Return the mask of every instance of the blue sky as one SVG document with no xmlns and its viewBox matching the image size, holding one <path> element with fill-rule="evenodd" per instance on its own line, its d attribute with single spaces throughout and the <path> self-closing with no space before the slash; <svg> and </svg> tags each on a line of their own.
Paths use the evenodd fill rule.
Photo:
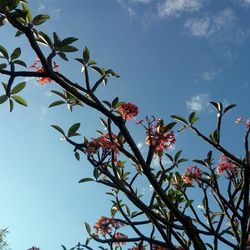
<svg viewBox="0 0 250 250">
<path fill-rule="evenodd" d="M 244 0 L 106 0 L 77 0 L 71 1 L 50 0 L 30 1 L 30 6 L 34 13 L 49 13 L 52 19 L 40 28 L 50 36 L 54 30 L 63 38 L 70 36 L 78 37 L 77 47 L 81 50 L 85 45 L 89 48 L 93 59 L 106 68 L 111 68 L 122 77 L 109 81 L 108 87 L 103 87 L 98 93 L 101 99 L 111 99 L 118 96 L 125 101 L 131 101 L 137 104 L 140 110 L 139 119 L 151 114 L 168 120 L 170 115 L 175 114 L 186 116 L 192 111 L 197 111 L 201 119 L 199 125 L 204 132 L 213 130 L 216 117 L 212 109 L 208 104 L 210 100 L 238 104 L 237 108 L 228 115 L 225 122 L 223 143 L 237 155 L 242 155 L 242 143 L 243 129 L 235 125 L 233 121 L 239 115 L 249 118 L 249 108 L 250 78 L 249 74 L 250 56 L 250 0 Z M 8 241 L 12 249 L 26 249 L 34 245 L 40 246 L 41 250 L 60 249 L 60 244 L 72 246 L 86 237 L 83 221 L 88 221 L 91 225 L 102 215 L 109 215 L 109 203 L 102 187 L 94 184 L 77 184 L 80 179 L 91 175 L 90 165 L 83 159 L 78 163 L 74 158 L 72 148 L 60 139 L 60 135 L 50 128 L 50 124 L 57 124 L 65 128 L 76 122 L 81 122 L 81 133 L 89 137 L 95 136 L 95 129 L 101 129 L 97 113 L 87 108 L 77 109 L 72 114 L 62 107 L 47 109 L 48 105 L 56 99 L 50 92 L 54 85 L 40 86 L 35 79 L 27 79 L 27 86 L 22 95 L 30 103 L 28 108 L 18 107 L 10 114 L 5 104 L 0 107 L 1 121 L 0 136 L 1 140 L 0 189 L 1 204 L 0 209 L 1 227 L 9 227 Z M 24 38 L 14 38 L 14 31 L 7 25 L 0 29 L 0 44 L 11 50 L 19 46 L 23 49 L 23 57 L 30 66 L 36 57 L 26 44 Z M 175 150 L 183 148 L 186 156 L 191 159 L 205 156 L 207 147 L 202 145 L 189 131 L 177 136 Z M 83 79 L 78 63 L 67 64 L 57 59 L 60 71 L 80 83 Z M 145 150 L 143 132 L 138 133 L 138 128 L 131 122 L 131 129 L 139 145 Z M 141 185 L 141 193 L 150 190 L 148 186 Z M 70 58 L 78 57 L 75 52 Z M 1 82 L 6 79 L 1 75 Z"/>
</svg>

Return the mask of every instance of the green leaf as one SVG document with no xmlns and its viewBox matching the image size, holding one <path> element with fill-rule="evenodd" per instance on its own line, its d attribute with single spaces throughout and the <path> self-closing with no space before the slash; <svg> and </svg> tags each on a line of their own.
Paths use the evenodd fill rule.
<svg viewBox="0 0 250 250">
<path fill-rule="evenodd" d="M 85 226 L 86 230 L 89 235 L 91 234 L 91 229 L 89 224 L 85 222 Z"/>
<path fill-rule="evenodd" d="M 66 53 L 61 52 L 56 53 L 63 59 L 63 60 L 68 61 L 68 59 L 65 54 Z"/>
<path fill-rule="evenodd" d="M 18 4 L 19 4 L 20 0 L 9 0 L 8 7 L 9 5 L 10 10 L 12 10 L 16 8 L 17 8 Z"/>
<path fill-rule="evenodd" d="M 237 106 L 236 104 L 232 104 L 228 106 L 224 109 L 224 114 L 228 111 Z"/>
<path fill-rule="evenodd" d="M 7 91 L 7 84 L 3 82 L 2 81 L 2 85 L 5 91 Z"/>
<path fill-rule="evenodd" d="M 90 178 L 84 178 L 80 180 L 79 183 L 89 182 L 96 181 L 94 179 Z"/>
<path fill-rule="evenodd" d="M 2 46 L 0 44 L 0 52 L 3 56 L 5 58 L 8 60 L 9 58 L 7 50 Z"/>
<path fill-rule="evenodd" d="M 43 44 L 43 45 L 50 46 L 48 47 L 53 48 L 52 42 L 49 36 L 46 34 L 40 31 L 38 34 L 37 41 Z"/>
<path fill-rule="evenodd" d="M 13 100 L 9 99 L 9 108 L 10 112 L 12 112 L 14 107 L 14 103 Z"/>
<path fill-rule="evenodd" d="M 61 47 L 57 47 L 57 49 L 58 51 L 67 53 L 68 52 L 75 52 L 79 50 L 76 48 L 77 47 L 66 45 L 65 45 Z"/>
<path fill-rule="evenodd" d="M 65 104 L 65 102 L 60 100 L 58 101 L 56 101 L 52 103 L 47 107 L 49 108 L 54 107 L 60 105 Z"/>
<path fill-rule="evenodd" d="M 79 161 L 80 160 L 80 156 L 79 152 L 75 152 L 75 154 L 74 154 L 76 159 Z"/>
<path fill-rule="evenodd" d="M 75 123 L 77 124 L 74 124 L 69 128 L 68 133 L 68 137 L 74 136 L 77 131 L 79 128 L 80 127 L 80 123 Z"/>
<path fill-rule="evenodd" d="M 172 130 L 173 128 L 176 124 L 176 122 L 172 122 L 172 123 L 167 124 L 165 128 L 166 132 Z"/>
<path fill-rule="evenodd" d="M 21 97 L 17 95 L 12 95 L 14 96 L 11 96 L 16 102 L 22 105 L 27 107 L 28 105 L 26 101 L 26 100 Z"/>
<path fill-rule="evenodd" d="M 22 7 L 23 9 L 26 13 L 26 21 L 30 23 L 32 23 L 32 14 L 29 8 L 28 9 L 28 5 L 24 3 L 22 3 Z"/>
<path fill-rule="evenodd" d="M 187 124 L 189 123 L 185 120 L 186 119 L 182 117 L 177 115 L 171 115 L 171 117 L 186 124 Z"/>
<path fill-rule="evenodd" d="M 78 40 L 78 38 L 72 37 L 68 37 L 70 38 L 66 38 L 62 40 L 58 46 L 59 47 L 61 47 L 65 45 L 68 45 Z"/>
<path fill-rule="evenodd" d="M 0 104 L 2 104 L 9 99 L 8 98 L 6 95 L 2 95 L 1 97 L 0 95 Z"/>
<path fill-rule="evenodd" d="M 20 65 L 27 68 L 27 66 L 25 62 L 21 60 L 14 60 L 13 63 L 16 64 Z"/>
<path fill-rule="evenodd" d="M 21 91 L 25 88 L 26 84 L 26 82 L 22 82 L 18 84 L 12 89 L 11 93 L 12 95 L 15 94 L 19 93 Z"/>
<path fill-rule="evenodd" d="M 61 41 L 57 33 L 55 32 L 53 32 L 54 44 L 54 46 L 56 49 Z"/>
<path fill-rule="evenodd" d="M 7 67 L 7 64 L 3 63 L 4 64 L 0 64 L 0 70 L 1 70 Z"/>
<path fill-rule="evenodd" d="M 86 64 L 88 63 L 90 58 L 90 54 L 88 49 L 86 46 L 83 51 L 83 59 Z"/>
<path fill-rule="evenodd" d="M 175 155 L 174 160 L 174 162 L 177 162 L 182 152 L 182 150 L 178 151 Z"/>
<path fill-rule="evenodd" d="M 66 98 L 64 94 L 60 92 L 55 90 L 51 90 L 51 92 L 63 98 L 63 99 L 67 99 Z"/>
<path fill-rule="evenodd" d="M 18 56 L 19 58 L 21 54 L 21 50 L 19 47 L 15 49 L 11 55 L 11 61 L 12 61 L 18 58 Z"/>
<path fill-rule="evenodd" d="M 192 112 L 189 117 L 189 123 L 192 125 L 199 119 L 196 117 L 196 113 L 194 112 Z"/>
<path fill-rule="evenodd" d="M 40 25 L 45 22 L 49 19 L 49 15 L 43 14 L 39 14 L 41 15 L 38 15 L 34 18 L 32 22 L 33 24 L 33 25 L 37 26 Z"/>
<path fill-rule="evenodd" d="M 25 34 L 23 32 L 18 30 L 15 35 L 15 37 L 18 37 L 22 35 L 23 34 Z"/>
<path fill-rule="evenodd" d="M 53 127 L 55 129 L 63 135 L 65 136 L 65 134 L 63 130 L 63 129 L 56 125 L 51 125 L 51 127 Z"/>
</svg>

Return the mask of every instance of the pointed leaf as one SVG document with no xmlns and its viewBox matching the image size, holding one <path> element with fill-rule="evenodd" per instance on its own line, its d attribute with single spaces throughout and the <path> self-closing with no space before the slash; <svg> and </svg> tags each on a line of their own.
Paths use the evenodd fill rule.
<svg viewBox="0 0 250 250">
<path fill-rule="evenodd" d="M 87 64 L 90 58 L 90 54 L 88 49 L 89 48 L 85 47 L 83 53 L 83 59 L 86 64 Z"/>
<path fill-rule="evenodd" d="M 56 101 L 52 103 L 47 107 L 49 108 L 54 107 L 60 105 L 65 104 L 65 102 L 60 100 L 58 101 Z"/>
<path fill-rule="evenodd" d="M 25 88 L 26 84 L 26 82 L 22 82 L 18 84 L 11 90 L 11 94 L 13 94 L 11 95 L 19 93 L 21 91 Z"/>
<path fill-rule="evenodd" d="M 80 180 L 79 183 L 89 182 L 96 181 L 94 179 L 90 178 L 84 178 Z"/>
<path fill-rule="evenodd" d="M 0 95 L 0 104 L 1 104 L 8 100 L 8 97 L 6 95 L 2 95 L 1 97 Z"/>
<path fill-rule="evenodd" d="M 235 104 L 232 104 L 228 106 L 224 109 L 224 113 L 225 113 L 238 105 Z"/>
<path fill-rule="evenodd" d="M 68 133 L 68 137 L 70 137 L 74 135 L 75 135 L 75 134 L 79 128 L 80 127 L 80 123 L 77 123 L 73 125 L 69 128 Z"/>
<path fill-rule="evenodd" d="M 18 103 L 22 105 L 27 107 L 28 105 L 26 101 L 26 100 L 21 97 L 17 95 L 13 95 L 12 98 Z"/>
<path fill-rule="evenodd" d="M 0 44 L 0 53 L 5 57 L 3 58 L 9 59 L 8 53 L 6 49 L 2 46 Z"/>
<path fill-rule="evenodd" d="M 43 14 L 39 14 L 41 15 L 38 15 L 34 18 L 32 22 L 33 24 L 33 25 L 37 26 L 40 25 L 45 22 L 49 19 L 49 15 Z"/>
<path fill-rule="evenodd" d="M 189 123 L 185 120 L 186 119 L 182 117 L 177 115 L 171 115 L 171 117 L 186 124 L 187 124 Z"/>
<path fill-rule="evenodd" d="M 5 63 L 1 64 L 0 65 L 0 70 L 1 70 L 7 67 L 7 64 Z"/>
<path fill-rule="evenodd" d="M 65 136 L 65 134 L 63 130 L 63 129 L 56 125 L 51 125 L 51 127 L 53 127 L 55 129 L 63 135 Z"/>
<path fill-rule="evenodd" d="M 27 66 L 25 62 L 21 60 L 14 60 L 13 63 L 16 64 L 20 65 L 27 68 Z"/>
<path fill-rule="evenodd" d="M 18 58 L 19 56 L 20 58 L 21 53 L 21 49 L 20 48 L 16 48 L 11 55 L 11 61 L 12 61 Z"/>
</svg>

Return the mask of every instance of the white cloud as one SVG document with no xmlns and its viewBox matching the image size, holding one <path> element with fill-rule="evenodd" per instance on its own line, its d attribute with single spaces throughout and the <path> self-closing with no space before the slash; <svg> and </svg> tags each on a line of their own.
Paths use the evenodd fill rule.
<svg viewBox="0 0 250 250">
<path fill-rule="evenodd" d="M 140 149 L 140 151 L 143 147 L 143 143 L 141 142 L 137 144 L 138 149 Z"/>
<path fill-rule="evenodd" d="M 194 112 L 192 111 L 199 112 L 200 112 L 204 110 L 208 106 L 209 102 L 209 94 L 202 94 L 194 96 L 191 99 L 186 102 L 186 106 L 189 111 Z"/>
<path fill-rule="evenodd" d="M 132 0 L 132 3 L 141 3 L 146 4 L 151 2 L 153 0 Z"/>
<path fill-rule="evenodd" d="M 196 37 L 205 37 L 207 35 L 210 28 L 210 19 L 207 17 L 202 17 L 204 18 L 196 19 L 198 18 L 194 19 L 195 18 L 187 20 L 185 24 L 184 23 L 184 27 L 190 30 L 191 34 Z"/>
<path fill-rule="evenodd" d="M 116 1 L 122 8 L 123 9 L 128 13 L 129 17 L 132 17 L 130 18 L 137 16 L 135 10 L 130 6 L 131 4 L 124 0 L 116 0 Z M 137 2 L 139 1 L 134 1 Z"/>
<path fill-rule="evenodd" d="M 191 34 L 196 37 L 203 38 L 201 37 L 206 37 L 214 35 L 223 34 L 228 40 L 228 36 L 232 37 L 232 32 L 229 32 L 235 29 L 235 23 L 237 19 L 235 14 L 232 9 L 228 8 L 226 8 L 219 12 L 215 15 L 209 16 L 207 15 L 203 17 L 199 18 L 191 18 L 186 21 L 184 25 L 185 28 L 190 31 Z"/>
<path fill-rule="evenodd" d="M 221 70 L 216 70 L 218 71 L 211 71 L 203 72 L 201 75 L 203 80 L 207 81 L 208 82 L 212 81 L 213 80 L 214 80 L 220 71 Z"/>
<path fill-rule="evenodd" d="M 164 3 L 159 5 L 158 8 L 158 13 L 160 17 L 178 17 L 182 14 L 186 12 L 192 13 L 193 12 L 199 11 L 203 6 L 204 4 L 203 0 L 165 0 L 165 2 Z"/>
</svg>

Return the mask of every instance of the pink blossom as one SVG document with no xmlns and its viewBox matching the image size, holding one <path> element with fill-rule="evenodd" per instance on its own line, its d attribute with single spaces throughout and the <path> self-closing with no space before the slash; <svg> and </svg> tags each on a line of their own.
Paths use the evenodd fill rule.
<svg viewBox="0 0 250 250">
<path fill-rule="evenodd" d="M 232 162 L 227 156 L 223 155 L 222 156 L 220 159 L 219 163 L 216 168 L 218 174 L 222 174 L 225 170 L 226 171 L 228 175 L 235 175 L 237 173 L 238 169 L 238 167 L 234 164 Z"/>
<path fill-rule="evenodd" d="M 196 181 L 197 181 L 201 178 L 202 174 L 201 170 L 196 166 L 189 166 L 191 167 L 187 167 L 186 172 L 182 175 L 182 179 L 185 184 L 192 184 L 193 180 Z"/>
<path fill-rule="evenodd" d="M 130 120 L 135 117 L 138 113 L 138 108 L 135 104 L 131 103 L 125 103 L 121 105 L 118 110 L 121 115 L 122 116 L 124 120 Z"/>
</svg>

